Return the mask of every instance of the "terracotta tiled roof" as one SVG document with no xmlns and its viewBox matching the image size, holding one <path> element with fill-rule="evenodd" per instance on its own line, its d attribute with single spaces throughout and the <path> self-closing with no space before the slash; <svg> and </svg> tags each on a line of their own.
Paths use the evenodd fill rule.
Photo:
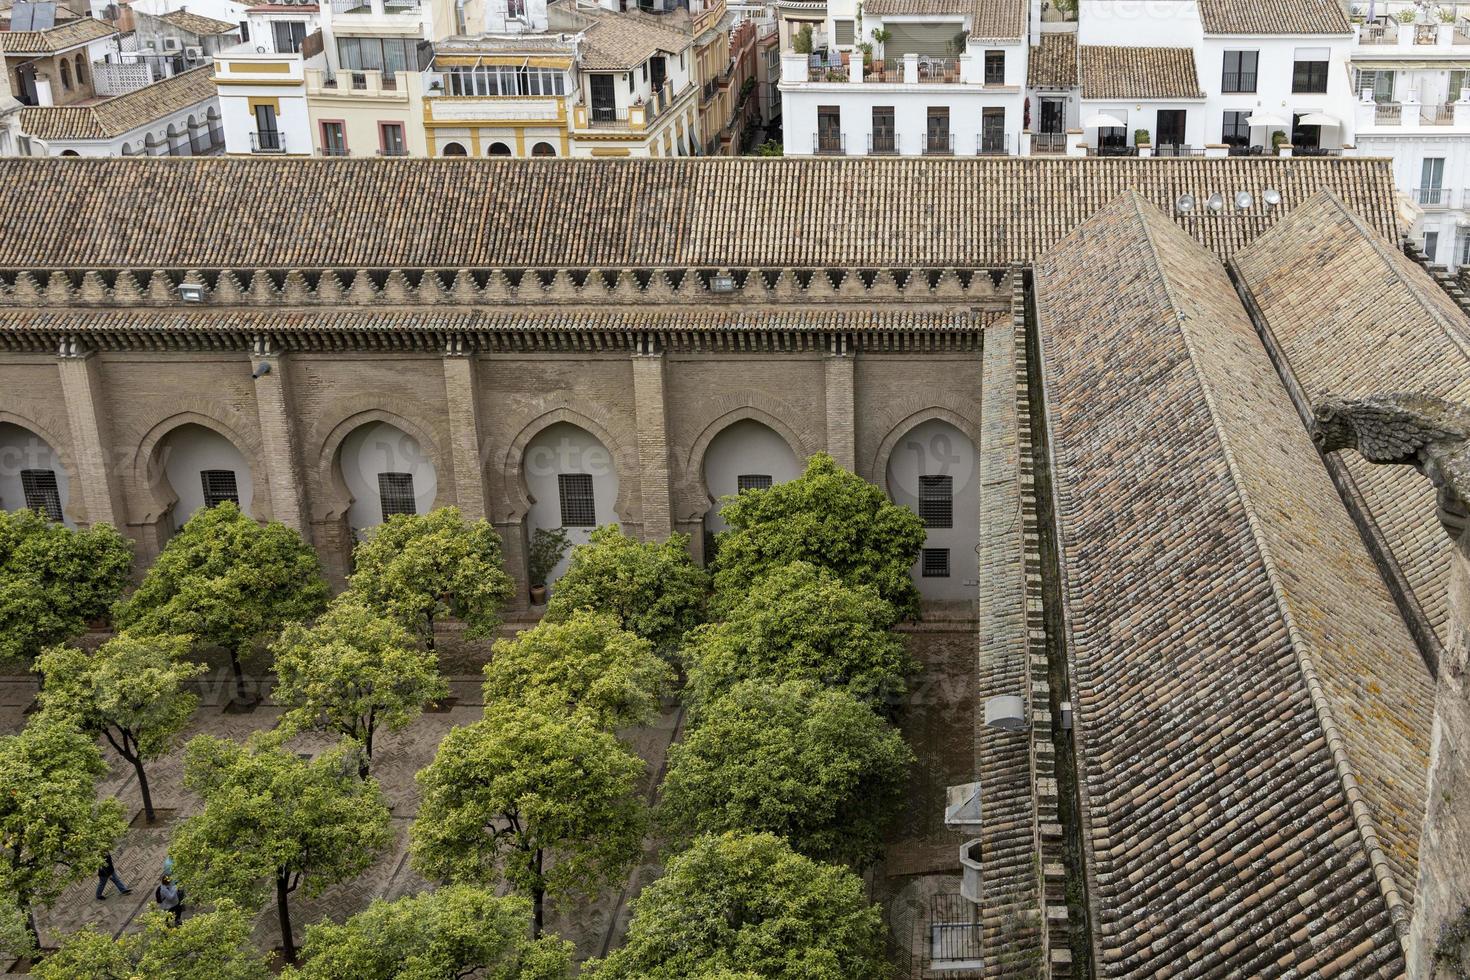
<svg viewBox="0 0 1470 980">
<path fill-rule="evenodd" d="M 1234 252 L 1324 185 L 1342 193 L 1386 237 L 1395 233 L 1392 175 L 1387 161 L 1338 159 L 954 159 L 452 160 L 404 159 L 291 160 L 238 158 L 68 160 L 0 159 L 1 268 L 564 267 L 994 267 L 1034 258 L 1127 187 L 1168 209 L 1182 192 L 1204 195 L 1216 190 L 1280 190 L 1284 203 L 1216 215 L 1175 216 L 1187 231 L 1222 256 Z"/>
<path fill-rule="evenodd" d="M 21 111 L 21 127 L 28 135 L 47 140 L 93 140 L 110 139 L 150 125 L 165 116 L 200 104 L 215 97 L 216 89 L 210 66 L 202 66 L 114 98 L 90 106 L 72 107 L 29 107 Z"/>
<path fill-rule="evenodd" d="M 1071 88 L 1078 86 L 1078 72 L 1076 34 L 1072 32 L 1050 32 L 1041 34 L 1041 45 L 1031 47 L 1028 62 L 1028 87 Z"/>
<path fill-rule="evenodd" d="M 95 18 L 82 18 L 42 31 L 0 31 L 0 51 L 12 54 L 45 54 L 56 53 L 119 33 L 115 28 Z"/>
<path fill-rule="evenodd" d="M 228 34 L 238 30 L 238 25 L 218 20 L 183 10 L 176 10 L 161 15 L 159 19 L 186 32 L 202 37 Z"/>
<path fill-rule="evenodd" d="M 1298 210 L 1275 234 L 1268 235 L 1237 259 L 1240 273 L 1307 402 L 1328 394 L 1350 397 L 1398 390 L 1426 390 L 1455 401 L 1470 402 L 1470 321 L 1418 265 L 1375 234 L 1335 196 L 1324 193 Z M 1407 467 L 1373 466 L 1351 451 L 1339 455 L 1424 614 L 1443 642 L 1448 639 L 1446 602 L 1452 547 L 1436 518 L 1435 494 L 1427 481 Z"/>
<path fill-rule="evenodd" d="M 1076 666 L 1074 694 L 1100 973 L 1107 976 L 1399 976 L 1404 968 L 1400 934 L 1414 890 L 1432 714 L 1432 686 L 1426 668 L 1222 266 L 1164 215 L 1131 192 L 1087 222 L 1039 263 L 1036 275 L 1070 650 Z"/>
<path fill-rule="evenodd" d="M 1351 28 L 1342 4 L 1335 0 L 1280 0 L 1276 2 L 1262 2 L 1258 0 L 1199 0 L 1199 13 L 1206 34 L 1350 34 Z"/>
<path fill-rule="evenodd" d="M 1080 74 L 1083 99 L 1191 99 L 1205 97 L 1198 83 L 1193 49 L 1181 47 L 1137 47 L 1084 45 L 1080 47 Z"/>
<path fill-rule="evenodd" d="M 633 13 L 599 16 L 586 30 L 584 47 L 580 63 L 582 68 L 593 70 L 628 70 L 636 68 L 660 51 L 675 54 L 690 48 L 692 40 L 689 35 L 665 28 Z"/>
<path fill-rule="evenodd" d="M 878 16 L 923 15 L 970 16 L 972 27 L 970 34 L 971 38 L 1003 40 L 1022 38 L 1026 32 L 1027 6 L 1025 0 L 869 0 L 863 11 Z"/>
</svg>

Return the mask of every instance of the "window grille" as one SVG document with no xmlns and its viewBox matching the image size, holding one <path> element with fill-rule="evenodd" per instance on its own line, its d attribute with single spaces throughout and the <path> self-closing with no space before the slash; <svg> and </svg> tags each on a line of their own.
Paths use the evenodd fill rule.
<svg viewBox="0 0 1470 980">
<path fill-rule="evenodd" d="M 921 577 L 928 578 L 946 578 L 950 576 L 950 550 L 925 548 L 921 552 Z"/>
<path fill-rule="evenodd" d="M 226 501 L 239 505 L 239 500 L 236 476 L 233 470 L 205 470 L 200 473 L 205 508 L 212 508 Z"/>
<path fill-rule="evenodd" d="M 919 513 L 927 528 L 953 528 L 953 493 L 951 476 L 920 476 Z"/>
<path fill-rule="evenodd" d="M 746 474 L 737 476 L 737 492 L 743 492 L 747 490 L 762 490 L 769 489 L 773 484 L 773 479 L 771 475 Z"/>
<path fill-rule="evenodd" d="M 31 470 L 21 470 L 21 479 L 25 505 L 28 510 L 41 511 L 51 521 L 60 522 L 63 518 L 56 473 L 51 470 Z"/>
<path fill-rule="evenodd" d="M 378 474 L 378 484 L 382 514 L 385 519 L 397 514 L 413 514 L 417 513 L 412 474 L 399 472 L 386 472 Z"/>
<path fill-rule="evenodd" d="M 558 479 L 561 513 L 561 524 L 565 527 L 596 527 L 596 514 L 592 476 L 588 474 L 560 474 Z"/>
</svg>

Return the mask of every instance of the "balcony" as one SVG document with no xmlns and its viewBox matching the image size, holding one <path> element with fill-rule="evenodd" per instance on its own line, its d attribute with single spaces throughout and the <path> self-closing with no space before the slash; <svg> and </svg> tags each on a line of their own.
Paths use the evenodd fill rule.
<svg viewBox="0 0 1470 980">
<path fill-rule="evenodd" d="M 591 106 L 586 108 L 586 125 L 592 128 L 603 129 L 622 129 L 641 130 L 652 124 L 655 119 L 665 114 L 682 95 L 674 95 L 671 82 L 659 88 L 650 98 L 627 107 Z M 685 94 L 692 90 L 692 85 L 684 90 Z"/>
<path fill-rule="evenodd" d="M 331 0 L 331 8 L 334 15 L 367 16 L 387 16 L 406 15 L 417 16 L 421 8 L 421 0 Z"/>
<path fill-rule="evenodd" d="M 1099 144 L 1095 149 L 1095 155 L 1105 157 L 1126 157 L 1139 155 L 1137 146 L 1120 142 Z"/>
<path fill-rule="evenodd" d="M 1010 151 L 1008 133 L 982 133 L 977 136 L 976 143 L 976 155 L 987 156 L 1009 155 Z"/>
<path fill-rule="evenodd" d="M 1040 154 L 1064 154 L 1066 150 L 1066 133 L 1034 133 L 1032 137 L 1032 152 Z"/>
<path fill-rule="evenodd" d="M 819 132 L 814 134 L 813 143 L 815 155 L 845 155 L 845 135 L 839 132 Z"/>
<path fill-rule="evenodd" d="M 925 133 L 923 148 L 924 155 L 952 155 L 954 150 L 952 133 Z"/>
<path fill-rule="evenodd" d="M 1453 106 L 1449 104 L 1423 105 L 1421 109 L 1421 125 L 1428 126 L 1449 126 L 1454 124 L 1454 113 Z"/>
<path fill-rule="evenodd" d="M 901 59 L 874 59 L 865 68 L 865 80 L 884 83 L 901 83 L 903 79 L 903 64 Z"/>
<path fill-rule="evenodd" d="M 953 59 L 922 57 L 918 59 L 918 80 L 922 83 L 956 83 L 960 81 L 960 64 L 958 59 Z"/>
<path fill-rule="evenodd" d="M 250 144 L 252 153 L 283 153 L 287 150 L 284 135 L 278 131 L 270 130 L 250 132 Z"/>
<path fill-rule="evenodd" d="M 851 79 L 848 66 L 810 65 L 807 66 L 806 80 L 810 82 L 847 82 Z"/>
<path fill-rule="evenodd" d="M 318 153 L 324 157 L 347 157 L 350 155 L 348 149 L 344 146 L 323 146 L 318 148 Z"/>
<path fill-rule="evenodd" d="M 1397 103 L 1377 103 L 1374 108 L 1374 125 L 1395 126 L 1402 124 L 1402 106 Z"/>
<path fill-rule="evenodd" d="M 1255 72 L 1227 72 L 1223 74 L 1221 91 L 1226 94 L 1253 93 L 1257 92 L 1257 77 Z"/>
<path fill-rule="evenodd" d="M 898 144 L 896 135 L 890 132 L 874 133 L 869 135 L 868 150 L 869 155 L 896 155 L 898 151 Z"/>
<path fill-rule="evenodd" d="M 1413 199 L 1418 205 L 1426 210 L 1445 210 L 1452 207 L 1452 193 L 1450 189 L 1441 187 L 1432 187 L 1430 188 L 1416 188 L 1413 192 Z"/>
<path fill-rule="evenodd" d="M 1204 147 L 1195 147 L 1178 144 L 1156 144 L 1153 148 L 1153 156 L 1160 157 L 1205 157 Z"/>
</svg>

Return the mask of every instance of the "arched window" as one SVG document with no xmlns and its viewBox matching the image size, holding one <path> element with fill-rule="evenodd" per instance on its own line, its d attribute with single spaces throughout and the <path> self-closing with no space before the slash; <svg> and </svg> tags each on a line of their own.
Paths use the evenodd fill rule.
<svg viewBox="0 0 1470 980">
<path fill-rule="evenodd" d="M 76 83 L 80 86 L 85 86 L 87 83 L 87 71 L 83 53 L 78 53 L 74 59 Z"/>
<path fill-rule="evenodd" d="M 493 157 L 507 157 L 512 155 L 512 151 L 506 143 L 497 141 L 490 144 L 486 155 Z"/>
<path fill-rule="evenodd" d="M 556 157 L 556 152 L 552 145 L 547 142 L 543 141 L 535 144 L 532 150 L 532 157 Z"/>
<path fill-rule="evenodd" d="M 68 149 L 63 151 L 59 156 L 68 157 L 77 157 L 80 155 L 77 151 Z"/>
<path fill-rule="evenodd" d="M 68 91 L 72 90 L 72 79 L 69 64 L 65 59 L 60 62 L 60 76 L 63 90 Z"/>
<path fill-rule="evenodd" d="M 465 148 L 461 143 L 455 142 L 450 142 L 445 145 L 440 154 L 445 157 L 463 157 L 467 156 L 467 152 Z"/>
</svg>

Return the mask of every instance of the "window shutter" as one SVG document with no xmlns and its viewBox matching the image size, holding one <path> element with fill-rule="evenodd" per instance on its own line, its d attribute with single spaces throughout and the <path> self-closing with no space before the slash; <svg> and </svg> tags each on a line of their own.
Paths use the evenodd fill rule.
<svg viewBox="0 0 1470 980">
<path fill-rule="evenodd" d="M 51 470 L 32 470 L 21 470 L 22 489 L 26 509 L 44 513 L 48 519 L 54 522 L 60 522 L 63 518 L 58 485 L 55 472 Z"/>
<path fill-rule="evenodd" d="M 927 528 L 953 528 L 953 492 L 951 476 L 920 476 L 919 514 Z"/>
<path fill-rule="evenodd" d="M 769 489 L 773 483 L 773 478 L 769 475 L 750 475 L 737 475 L 737 492 L 743 492 L 747 490 L 762 490 Z"/>
<path fill-rule="evenodd" d="M 840 46 L 850 46 L 855 44 L 855 21 L 850 19 L 837 19 L 833 20 L 834 27 L 835 43 Z"/>
<path fill-rule="evenodd" d="M 950 574 L 950 549 L 926 548 L 921 551 L 921 577 L 928 578 L 947 578 Z"/>
<path fill-rule="evenodd" d="M 596 516 L 593 480 L 591 474 L 560 474 L 558 478 L 562 527 L 596 527 Z"/>
<path fill-rule="evenodd" d="M 231 470 L 205 470 L 200 473 L 205 508 L 212 508 L 226 501 L 239 505 L 239 499 L 235 472 Z"/>
<path fill-rule="evenodd" d="M 397 514 L 417 514 L 412 473 L 387 472 L 378 474 L 378 480 L 381 510 L 384 519 Z"/>
</svg>

